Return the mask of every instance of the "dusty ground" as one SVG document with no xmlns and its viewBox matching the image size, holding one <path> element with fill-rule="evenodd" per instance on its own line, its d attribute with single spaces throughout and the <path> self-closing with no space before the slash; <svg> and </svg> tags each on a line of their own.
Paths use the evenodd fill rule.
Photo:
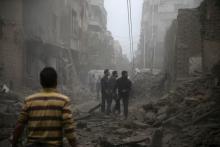
<svg viewBox="0 0 220 147">
<path fill-rule="evenodd" d="M 138 95 L 134 94 L 132 95 L 129 107 L 129 116 L 128 120 L 123 120 L 123 115 L 113 115 L 107 116 L 104 114 L 100 113 L 100 108 L 90 113 L 89 111 L 101 102 L 96 99 L 95 95 L 83 90 L 85 92 L 73 93 L 75 94 L 69 93 L 72 99 L 73 105 L 74 117 L 76 121 L 76 131 L 79 143 L 84 147 L 166 147 L 220 147 L 220 118 L 219 120 L 220 111 L 219 107 L 220 101 L 220 87 L 214 85 L 212 77 L 193 77 L 195 78 L 182 79 L 178 84 L 176 88 L 161 95 L 156 96 L 152 95 L 156 92 L 161 93 L 158 86 L 160 86 L 157 82 L 152 84 L 145 84 L 149 81 L 146 78 L 139 88 L 144 88 L 139 90 Z M 8 139 L 16 120 L 17 114 L 21 106 L 23 97 L 12 93 L 0 95 L 1 99 L 0 110 L 1 115 L 0 120 L 0 146 L 5 147 L 9 146 Z"/>
<path fill-rule="evenodd" d="M 124 118 L 122 114 L 120 115 L 112 114 L 108 116 L 99 112 L 99 108 L 96 112 L 90 114 L 88 113 L 87 113 L 92 106 L 96 106 L 97 105 L 97 101 L 93 101 L 77 106 L 78 114 L 80 113 L 80 117 L 77 118 L 82 118 L 82 120 L 77 120 L 76 123 L 77 128 L 77 132 L 79 139 L 80 144 L 85 147 L 89 147 L 100 146 L 100 144 L 104 144 L 102 142 L 111 144 L 110 146 L 119 146 L 127 143 L 136 142 L 140 141 L 141 142 L 140 146 L 146 146 L 146 144 L 149 144 L 149 137 L 153 135 L 152 134 L 153 129 L 148 129 L 148 125 L 141 122 L 132 118 L 131 116 L 126 120 L 122 119 Z M 130 105 L 130 111 L 131 111 L 135 110 L 137 105 Z M 109 146 L 107 145 L 105 144 L 104 146 Z"/>
<path fill-rule="evenodd" d="M 119 146 L 132 147 L 140 146 L 147 147 L 215 147 L 220 147 L 220 121 L 219 117 L 220 113 L 219 105 L 220 89 L 218 86 L 214 86 L 212 78 L 208 77 L 193 77 L 195 78 L 182 79 L 178 84 L 176 88 L 164 94 L 163 96 L 155 98 L 149 97 L 151 94 L 144 97 L 132 97 L 129 109 L 130 113 L 128 120 L 122 120 L 123 116 L 117 116 L 113 115 L 109 116 L 99 113 L 99 109 L 94 113 L 87 113 L 89 109 L 96 105 L 98 101 L 88 102 L 78 106 L 78 118 L 82 118 L 82 120 L 77 120 L 77 133 L 79 136 L 79 142 L 86 147 L 121 147 Z M 87 111 L 81 112 L 79 111 L 87 109 Z M 142 96 L 145 94 L 139 94 Z"/>
</svg>

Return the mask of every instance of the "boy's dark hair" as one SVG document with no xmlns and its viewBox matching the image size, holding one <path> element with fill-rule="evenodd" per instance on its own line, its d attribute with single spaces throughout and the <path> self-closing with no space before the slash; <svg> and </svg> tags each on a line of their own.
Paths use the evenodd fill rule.
<svg viewBox="0 0 220 147">
<path fill-rule="evenodd" d="M 127 74 L 129 72 L 125 71 L 122 71 L 121 75 L 122 73 L 122 77 L 123 76 Z"/>
<path fill-rule="evenodd" d="M 45 67 L 40 73 L 40 82 L 43 88 L 56 88 L 57 84 L 57 73 L 55 69 L 51 67 Z"/>
</svg>

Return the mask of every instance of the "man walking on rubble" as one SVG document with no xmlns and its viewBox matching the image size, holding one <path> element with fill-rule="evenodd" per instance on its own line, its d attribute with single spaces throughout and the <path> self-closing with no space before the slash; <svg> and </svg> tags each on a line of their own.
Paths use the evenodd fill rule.
<svg viewBox="0 0 220 147">
<path fill-rule="evenodd" d="M 106 111 L 106 102 L 108 106 L 110 102 L 109 89 L 109 76 L 110 74 L 108 69 L 105 69 L 104 71 L 104 75 L 102 79 L 101 80 L 101 91 L 102 97 L 101 108 L 101 112 L 105 113 L 106 112 L 107 114 L 110 112 Z"/>
<path fill-rule="evenodd" d="M 111 108 L 112 100 L 115 100 L 115 105 L 113 109 L 113 113 L 115 113 L 117 110 L 120 115 L 120 100 L 117 93 L 117 88 L 116 86 L 118 74 L 117 71 L 113 71 L 112 74 L 112 75 L 109 81 L 110 90 L 110 94 L 111 102 L 109 108 L 110 110 Z"/>
<path fill-rule="evenodd" d="M 122 71 L 122 75 L 117 81 L 117 86 L 119 97 L 121 100 L 122 98 L 124 109 L 124 114 L 126 120 L 128 116 L 128 109 L 129 97 L 132 85 L 132 83 L 128 78 L 128 72 L 126 71 Z"/>
<path fill-rule="evenodd" d="M 57 74 L 55 70 L 50 67 L 46 67 L 41 71 L 40 76 L 40 82 L 43 88 L 41 92 L 37 93 L 26 98 L 16 125 L 12 138 L 12 147 L 17 147 L 18 140 L 20 138 L 25 126 L 27 126 L 28 131 L 27 138 L 27 147 L 62 147 L 64 135 L 68 139 L 69 143 L 72 147 L 77 147 L 75 132 L 74 128 L 75 128 L 71 110 L 70 105 L 70 99 L 66 96 L 61 94 L 56 90 L 57 84 Z"/>
</svg>

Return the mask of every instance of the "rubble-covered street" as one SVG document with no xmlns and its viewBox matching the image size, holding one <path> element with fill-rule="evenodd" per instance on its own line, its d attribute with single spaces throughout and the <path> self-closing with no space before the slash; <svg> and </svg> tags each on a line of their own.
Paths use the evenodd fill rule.
<svg viewBox="0 0 220 147">
<path fill-rule="evenodd" d="M 203 76 L 185 79 L 179 83 L 176 89 L 168 92 L 156 100 L 144 103 L 145 99 L 149 99 L 149 97 L 138 97 L 130 102 L 130 115 L 128 120 L 123 120 L 122 117 L 113 115 L 109 116 L 104 115 L 98 112 L 90 113 L 83 113 L 79 116 L 83 119 L 77 120 L 77 131 L 80 141 L 85 146 L 117 147 L 122 146 L 147 146 L 152 147 L 156 146 L 165 147 L 183 147 L 198 146 L 203 147 L 216 146 L 220 146 L 220 127 L 219 125 L 220 121 L 219 117 L 220 111 L 218 107 L 219 104 L 220 88 L 213 86 L 213 79 L 210 77 L 201 77 Z"/>
<path fill-rule="evenodd" d="M 130 104 L 128 120 L 123 120 L 123 117 L 119 115 L 106 115 L 101 113 L 99 107 L 99 101 L 97 101 L 93 95 L 89 101 L 73 105 L 74 115 L 76 123 L 76 129 L 79 142 L 83 147 L 119 147 L 123 146 L 132 147 L 152 147 L 156 146 L 161 147 L 187 147 L 194 146 L 207 147 L 214 146 L 216 147 L 220 145 L 220 118 L 219 120 L 220 111 L 219 106 L 220 88 L 216 86 L 213 86 L 213 77 L 204 76 L 185 79 L 179 82 L 177 88 L 152 101 L 149 99 L 151 95 L 145 96 L 139 96 L 131 100 Z M 8 144 L 8 139 L 15 123 L 17 114 L 21 106 L 22 99 L 15 95 L 16 94 L 1 94 L 1 137 L 0 146 L 4 146 Z M 156 86 L 154 84 L 146 88 L 152 88 Z M 149 77 L 142 75 L 142 78 Z M 147 103 L 145 99 L 150 100 Z"/>
<path fill-rule="evenodd" d="M 220 0 L 103 0 L 0 0 L 0 147 L 10 147 L 12 141 L 15 147 L 25 147 L 27 143 L 48 146 L 52 145 L 59 146 L 63 143 L 63 147 L 76 147 L 76 140 L 79 147 L 220 147 L 220 24 Z M 124 107 L 126 112 L 128 103 L 128 116 L 123 113 Z M 121 114 L 113 113 L 118 110 L 120 105 Z M 24 127 L 23 133 L 19 139 L 22 128 Z M 40 91 L 37 95 L 31 95 Z M 18 114 L 22 114 L 19 120 Z"/>
</svg>

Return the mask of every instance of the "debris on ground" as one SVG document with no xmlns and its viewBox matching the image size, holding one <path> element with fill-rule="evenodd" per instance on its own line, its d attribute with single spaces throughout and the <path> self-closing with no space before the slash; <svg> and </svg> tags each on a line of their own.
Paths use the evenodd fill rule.
<svg viewBox="0 0 220 147">
<path fill-rule="evenodd" d="M 19 113 L 22 106 L 22 98 L 20 97 L 16 94 L 11 91 L 7 93 L 3 92 L 0 93 L 0 130 L 0 146 L 2 147 L 6 147 L 10 146 L 9 138 L 13 130 L 15 124 L 17 120 L 18 113 Z"/>
<path fill-rule="evenodd" d="M 150 102 L 146 104 L 141 107 L 133 113 L 133 118 L 141 121 L 144 123 L 149 125 L 149 128 L 161 128 L 163 133 L 162 146 L 165 147 L 201 147 L 220 146 L 220 117 L 219 119 L 220 111 L 219 105 L 220 103 L 220 87 L 214 87 L 212 77 L 198 77 L 200 78 L 184 79 L 175 90 L 171 91 L 167 94 L 162 97 L 158 100 L 154 102 Z"/>
<path fill-rule="evenodd" d="M 163 92 L 164 85 L 165 83 L 164 79 L 164 75 L 162 74 L 152 74 L 148 72 L 140 72 L 135 75 L 132 80 L 133 84 L 132 88 L 133 86 L 132 92 L 133 90 L 132 96 L 136 98 L 145 98 L 147 97 L 153 99 L 159 97 L 160 97 Z"/>
<path fill-rule="evenodd" d="M 73 110 L 76 123 L 76 132 L 80 145 L 84 147 L 167 147 L 216 147 L 220 146 L 220 108 L 218 107 L 220 103 L 220 87 L 213 83 L 213 78 L 209 76 L 205 77 L 194 77 L 180 80 L 176 88 L 161 96 L 159 95 L 154 97 L 161 97 L 149 100 L 149 98 L 154 92 L 149 92 L 151 90 L 159 88 L 160 80 L 152 82 L 153 84 L 145 87 L 145 90 L 135 95 L 136 99 L 132 99 L 129 110 L 129 117 L 127 120 L 123 120 L 123 116 L 114 114 L 106 115 L 100 112 L 100 102 L 96 100 L 94 96 L 87 92 L 87 101 L 85 102 L 86 96 L 78 96 L 84 100 L 77 99 L 73 99 L 74 103 L 74 108 Z M 8 139 L 16 120 L 17 114 L 21 107 L 23 99 L 19 96 L 10 92 L 11 93 L 0 93 L 0 111 L 1 115 L 0 122 L 1 131 L 0 146 L 8 146 L 9 142 Z M 156 88 L 150 88 L 148 87 L 158 87 Z M 149 94 L 146 94 L 148 89 Z M 138 88 L 144 88 L 144 84 L 143 87 Z"/>
<path fill-rule="evenodd" d="M 122 121 L 121 116 L 107 116 L 101 113 L 97 112 L 91 115 L 91 117 L 87 118 L 83 121 L 77 121 L 77 133 L 79 137 L 79 142 L 82 146 L 87 147 L 93 147 L 97 146 L 102 147 L 122 147 L 120 146 L 129 147 L 140 147 L 148 145 L 150 142 L 150 136 L 154 133 L 150 131 L 146 131 L 148 130 L 148 125 L 144 124 L 143 123 L 131 120 L 123 120 Z"/>
</svg>

